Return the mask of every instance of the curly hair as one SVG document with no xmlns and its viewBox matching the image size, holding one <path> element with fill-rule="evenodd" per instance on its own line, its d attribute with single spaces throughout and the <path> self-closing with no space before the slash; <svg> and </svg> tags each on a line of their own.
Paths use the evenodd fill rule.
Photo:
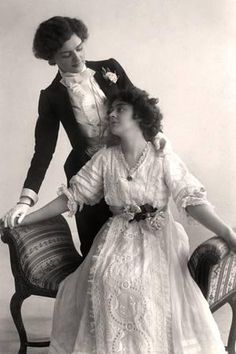
<svg viewBox="0 0 236 354">
<path fill-rule="evenodd" d="M 61 48 L 66 41 L 70 39 L 73 34 L 75 34 L 84 42 L 88 37 L 88 30 L 85 24 L 81 20 L 74 18 L 58 16 L 55 16 L 41 23 L 37 29 L 34 37 L 33 44 L 33 52 L 36 58 L 51 60 L 59 49 Z"/>
<path fill-rule="evenodd" d="M 148 141 L 152 141 L 157 134 L 162 131 L 162 126 L 161 122 L 163 118 L 163 116 L 157 104 L 160 101 L 156 98 L 151 98 L 146 91 L 140 89 L 136 87 L 133 88 L 122 90 L 115 94 L 109 99 L 108 104 L 108 113 L 111 108 L 113 102 L 118 100 L 132 105 L 134 114 L 132 119 L 137 120 L 144 137 Z M 108 141 L 108 145 L 112 145 L 110 138 Z M 118 141 L 115 138 L 114 141 Z"/>
</svg>

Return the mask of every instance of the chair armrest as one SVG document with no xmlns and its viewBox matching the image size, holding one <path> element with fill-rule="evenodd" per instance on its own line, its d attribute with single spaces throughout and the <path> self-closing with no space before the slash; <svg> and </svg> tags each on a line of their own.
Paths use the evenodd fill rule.
<svg viewBox="0 0 236 354">
<path fill-rule="evenodd" d="M 219 236 L 214 236 L 198 246 L 195 250 L 191 256 L 188 264 L 190 272 L 193 278 L 197 283 L 201 289 L 204 295 L 206 296 L 208 280 L 209 272 L 212 266 L 218 263 L 228 255 L 230 251 L 228 244 Z"/>
<path fill-rule="evenodd" d="M 56 292 L 59 284 L 65 277 L 76 269 L 82 261 L 82 257 L 78 253 L 74 245 L 69 227 L 64 217 L 60 215 L 39 223 L 17 227 L 13 229 L 5 228 L 0 224 L 1 240 L 9 245 L 10 257 L 12 272 L 14 276 L 15 280 L 20 279 L 27 283 L 37 288 L 54 290 Z"/>
</svg>

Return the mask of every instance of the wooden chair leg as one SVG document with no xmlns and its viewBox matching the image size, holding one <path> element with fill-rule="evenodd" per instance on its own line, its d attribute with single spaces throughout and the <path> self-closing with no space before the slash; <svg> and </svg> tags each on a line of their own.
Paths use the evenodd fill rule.
<svg viewBox="0 0 236 354">
<path fill-rule="evenodd" d="M 25 299 L 29 297 L 29 295 L 23 294 L 19 292 L 15 292 L 11 299 L 10 305 L 10 309 L 12 317 L 18 332 L 20 339 L 20 348 L 18 354 L 26 354 L 27 352 L 27 342 L 28 342 L 26 333 L 22 318 L 21 311 L 22 304 Z"/>
<path fill-rule="evenodd" d="M 235 354 L 236 335 L 236 296 L 234 296 L 229 302 L 230 305 L 232 310 L 232 319 L 230 331 L 228 339 L 227 348 L 228 353 L 231 354 Z"/>
</svg>

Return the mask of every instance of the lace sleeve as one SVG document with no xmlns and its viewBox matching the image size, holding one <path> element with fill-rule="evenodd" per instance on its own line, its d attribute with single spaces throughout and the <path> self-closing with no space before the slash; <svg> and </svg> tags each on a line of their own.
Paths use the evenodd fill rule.
<svg viewBox="0 0 236 354">
<path fill-rule="evenodd" d="M 164 158 L 164 169 L 165 181 L 170 191 L 180 213 L 182 217 L 187 217 L 188 222 L 193 222 L 194 220 L 186 211 L 186 207 L 192 205 L 211 205 L 207 199 L 207 194 L 205 189 L 201 182 L 189 172 L 186 166 L 180 158 L 176 154 L 172 152 L 168 152 Z"/>
<path fill-rule="evenodd" d="M 68 199 L 68 207 L 70 216 L 74 215 L 77 211 L 78 205 L 79 205 L 81 211 L 84 204 L 91 205 L 97 204 L 102 198 L 104 194 L 103 183 L 103 172 L 106 159 L 104 158 L 105 152 L 105 148 L 103 148 L 94 155 L 82 168 L 76 175 L 72 177 L 69 184 L 69 189 L 63 186 L 58 189 L 58 194 L 65 194 Z"/>
</svg>

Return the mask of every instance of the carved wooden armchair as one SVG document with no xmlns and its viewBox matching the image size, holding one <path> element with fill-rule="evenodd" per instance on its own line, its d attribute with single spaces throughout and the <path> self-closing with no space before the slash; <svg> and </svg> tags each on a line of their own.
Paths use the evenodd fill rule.
<svg viewBox="0 0 236 354">
<path fill-rule="evenodd" d="M 74 247 L 69 227 L 63 216 L 60 216 L 41 223 L 28 226 L 23 226 L 12 230 L 1 228 L 2 241 L 8 244 L 10 253 L 10 259 L 12 271 L 15 281 L 15 293 L 11 300 L 10 307 L 12 316 L 20 338 L 20 349 L 18 354 L 26 354 L 28 346 L 39 347 L 48 346 L 50 342 L 35 342 L 29 341 L 23 323 L 21 313 L 21 307 L 24 300 L 32 295 L 37 295 L 55 298 L 59 284 L 65 277 L 76 269 L 82 261 L 82 259 Z M 189 262 L 189 268 L 193 277 L 200 287 L 210 306 L 211 311 L 214 312 L 226 303 L 230 304 L 233 313 L 231 326 L 226 349 L 230 354 L 235 354 L 236 326 L 236 254 L 230 253 L 227 245 L 220 237 L 213 237 L 200 245 L 193 253 Z"/>
<path fill-rule="evenodd" d="M 15 292 L 10 301 L 10 308 L 11 314 L 20 338 L 20 348 L 18 354 L 26 354 L 28 347 L 44 347 L 49 345 L 49 341 L 29 341 L 24 325 L 21 313 L 21 308 L 24 300 L 32 295 L 37 295 L 46 297 L 55 298 L 60 282 L 77 268 L 82 261 L 82 258 L 75 249 L 69 227 L 63 216 L 59 216 L 38 224 L 33 224 L 29 226 L 23 226 L 13 229 L 1 228 L 1 237 L 3 242 L 8 244 L 9 247 L 11 267 L 15 282 Z"/>
<path fill-rule="evenodd" d="M 232 319 L 227 345 L 225 348 L 229 354 L 235 354 L 236 332 L 236 253 L 230 252 L 230 251 L 226 243 L 219 237 L 215 236 L 199 245 L 192 255 L 189 262 L 189 269 L 195 281 L 196 281 L 209 304 L 211 311 L 214 312 L 227 303 L 229 304 L 232 310 Z"/>
</svg>

